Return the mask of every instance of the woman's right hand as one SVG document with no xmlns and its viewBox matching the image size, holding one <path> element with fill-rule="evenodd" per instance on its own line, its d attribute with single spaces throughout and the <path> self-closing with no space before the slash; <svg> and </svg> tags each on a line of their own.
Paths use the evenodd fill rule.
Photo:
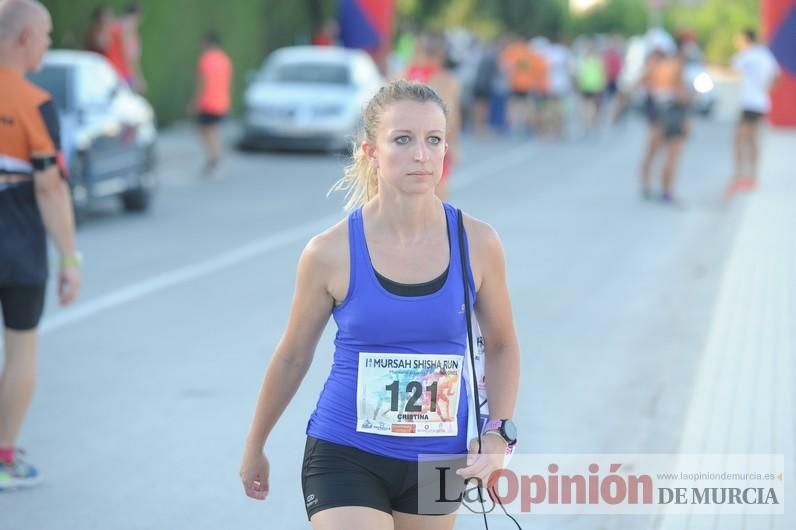
<svg viewBox="0 0 796 530">
<path fill-rule="evenodd" d="M 244 454 L 240 471 L 240 475 L 246 495 L 251 498 L 258 500 L 264 500 L 269 492 L 269 463 L 262 450 L 252 449 L 247 448 Z"/>
</svg>

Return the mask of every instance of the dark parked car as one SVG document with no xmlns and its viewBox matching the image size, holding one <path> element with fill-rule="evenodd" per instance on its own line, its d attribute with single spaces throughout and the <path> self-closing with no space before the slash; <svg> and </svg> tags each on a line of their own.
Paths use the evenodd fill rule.
<svg viewBox="0 0 796 530">
<path fill-rule="evenodd" d="M 48 91 L 53 97 L 59 110 L 62 148 L 70 174 L 70 180 L 75 207 L 78 213 L 88 208 L 95 199 L 112 196 L 118 196 L 127 211 L 142 211 L 147 209 L 157 182 L 155 171 L 155 147 L 157 134 L 153 109 L 145 99 L 128 88 L 104 57 L 91 52 L 56 50 L 47 53 L 41 70 L 29 75 L 30 80 Z"/>
</svg>

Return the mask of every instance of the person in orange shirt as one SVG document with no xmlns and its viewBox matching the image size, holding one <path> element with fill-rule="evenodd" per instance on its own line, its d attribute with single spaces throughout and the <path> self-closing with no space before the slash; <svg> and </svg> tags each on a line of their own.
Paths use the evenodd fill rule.
<svg viewBox="0 0 796 530">
<path fill-rule="evenodd" d="M 546 64 L 543 58 L 532 51 L 526 40 L 517 36 L 512 43 L 505 48 L 501 55 L 501 64 L 507 74 L 511 91 L 508 116 L 510 127 L 515 130 L 524 128 L 527 130 L 531 119 L 530 94 L 536 95 L 546 92 Z"/>
<path fill-rule="evenodd" d="M 219 125 L 229 111 L 231 99 L 230 93 L 233 71 L 233 66 L 227 54 L 220 48 L 220 38 L 216 32 L 209 32 L 203 38 L 203 51 L 198 61 L 197 68 L 197 90 L 193 104 L 193 108 L 197 114 L 197 119 L 207 158 L 205 173 L 211 173 L 218 167 L 222 154 L 222 144 L 219 131 Z"/>
<path fill-rule="evenodd" d="M 33 396 L 37 374 L 38 330 L 45 303 L 46 288 L 49 275 L 47 241 L 48 234 L 60 255 L 57 278 L 58 297 L 62 306 L 71 303 L 78 294 L 80 286 L 80 256 L 76 249 L 73 209 L 65 162 L 60 149 L 60 128 L 57 110 L 51 95 L 28 81 L 24 74 L 38 70 L 50 42 L 52 20 L 46 8 L 35 0 L 1 0 L 0 5 L 0 321 L 3 327 L 3 358 L 0 371 L 0 491 L 33 486 L 41 479 L 35 467 L 26 461 L 16 443 Z"/>
</svg>

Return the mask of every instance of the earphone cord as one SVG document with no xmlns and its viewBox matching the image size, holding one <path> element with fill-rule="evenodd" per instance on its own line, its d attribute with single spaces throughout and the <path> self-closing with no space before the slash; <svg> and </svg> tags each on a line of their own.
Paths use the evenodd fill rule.
<svg viewBox="0 0 796 530">
<path fill-rule="evenodd" d="M 467 327 L 467 338 L 470 355 L 471 370 L 473 385 L 473 400 L 476 418 L 476 426 L 478 445 L 478 455 L 482 454 L 481 415 L 481 408 L 479 403 L 478 384 L 475 367 L 475 363 L 470 302 L 470 292 L 468 282 L 469 270 L 467 260 L 465 256 L 463 216 L 461 210 L 457 210 L 457 218 L 459 247 L 462 275 L 464 282 L 464 291 L 465 311 Z M 487 489 L 491 500 L 498 503 L 506 516 L 510 518 L 520 530 L 522 528 L 514 517 L 509 514 L 496 493 Z M 478 496 L 481 505 L 485 528 L 489 530 L 482 489 L 477 484 Z"/>
</svg>

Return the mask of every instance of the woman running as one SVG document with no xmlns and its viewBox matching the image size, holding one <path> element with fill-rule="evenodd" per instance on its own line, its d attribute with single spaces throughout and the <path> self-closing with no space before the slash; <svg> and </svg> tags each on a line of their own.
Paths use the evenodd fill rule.
<svg viewBox="0 0 796 530">
<path fill-rule="evenodd" d="M 347 190 L 350 216 L 310 240 L 299 260 L 295 295 L 286 330 L 273 354 L 261 388 L 240 471 L 246 495 L 264 500 L 269 492 L 269 462 L 263 451 L 268 437 L 310 367 L 317 343 L 331 314 L 337 325 L 332 368 L 308 424 L 301 482 L 308 516 L 314 529 L 387 530 L 441 530 L 453 528 L 457 503 L 438 516 L 421 509 L 417 473 L 418 454 L 463 455 L 457 459 L 459 493 L 464 485 L 463 477 L 485 478 L 502 466 L 506 445 L 516 443 L 516 431 L 510 419 L 514 411 L 519 371 L 519 351 L 506 281 L 502 246 L 496 233 L 488 224 L 464 215 L 466 268 L 460 262 L 457 210 L 434 195 L 446 150 L 447 111 L 441 98 L 427 85 L 398 80 L 382 88 L 370 101 L 364 113 L 363 139 L 355 147 L 354 160 L 334 189 Z M 495 420 L 488 423 L 482 439 L 482 454 L 477 453 L 477 439 L 467 440 L 468 405 L 462 374 L 467 338 L 464 290 L 465 280 L 489 353 L 486 358 L 490 411 Z M 459 380 L 450 389 L 426 384 L 429 375 L 442 370 Z M 375 422 L 371 407 L 376 407 L 382 390 L 390 394 L 390 409 Z M 443 390 L 450 405 L 450 416 L 430 412 Z M 393 381 L 379 389 L 373 383 L 392 371 Z M 430 393 L 429 411 L 424 411 L 425 393 Z"/>
</svg>

